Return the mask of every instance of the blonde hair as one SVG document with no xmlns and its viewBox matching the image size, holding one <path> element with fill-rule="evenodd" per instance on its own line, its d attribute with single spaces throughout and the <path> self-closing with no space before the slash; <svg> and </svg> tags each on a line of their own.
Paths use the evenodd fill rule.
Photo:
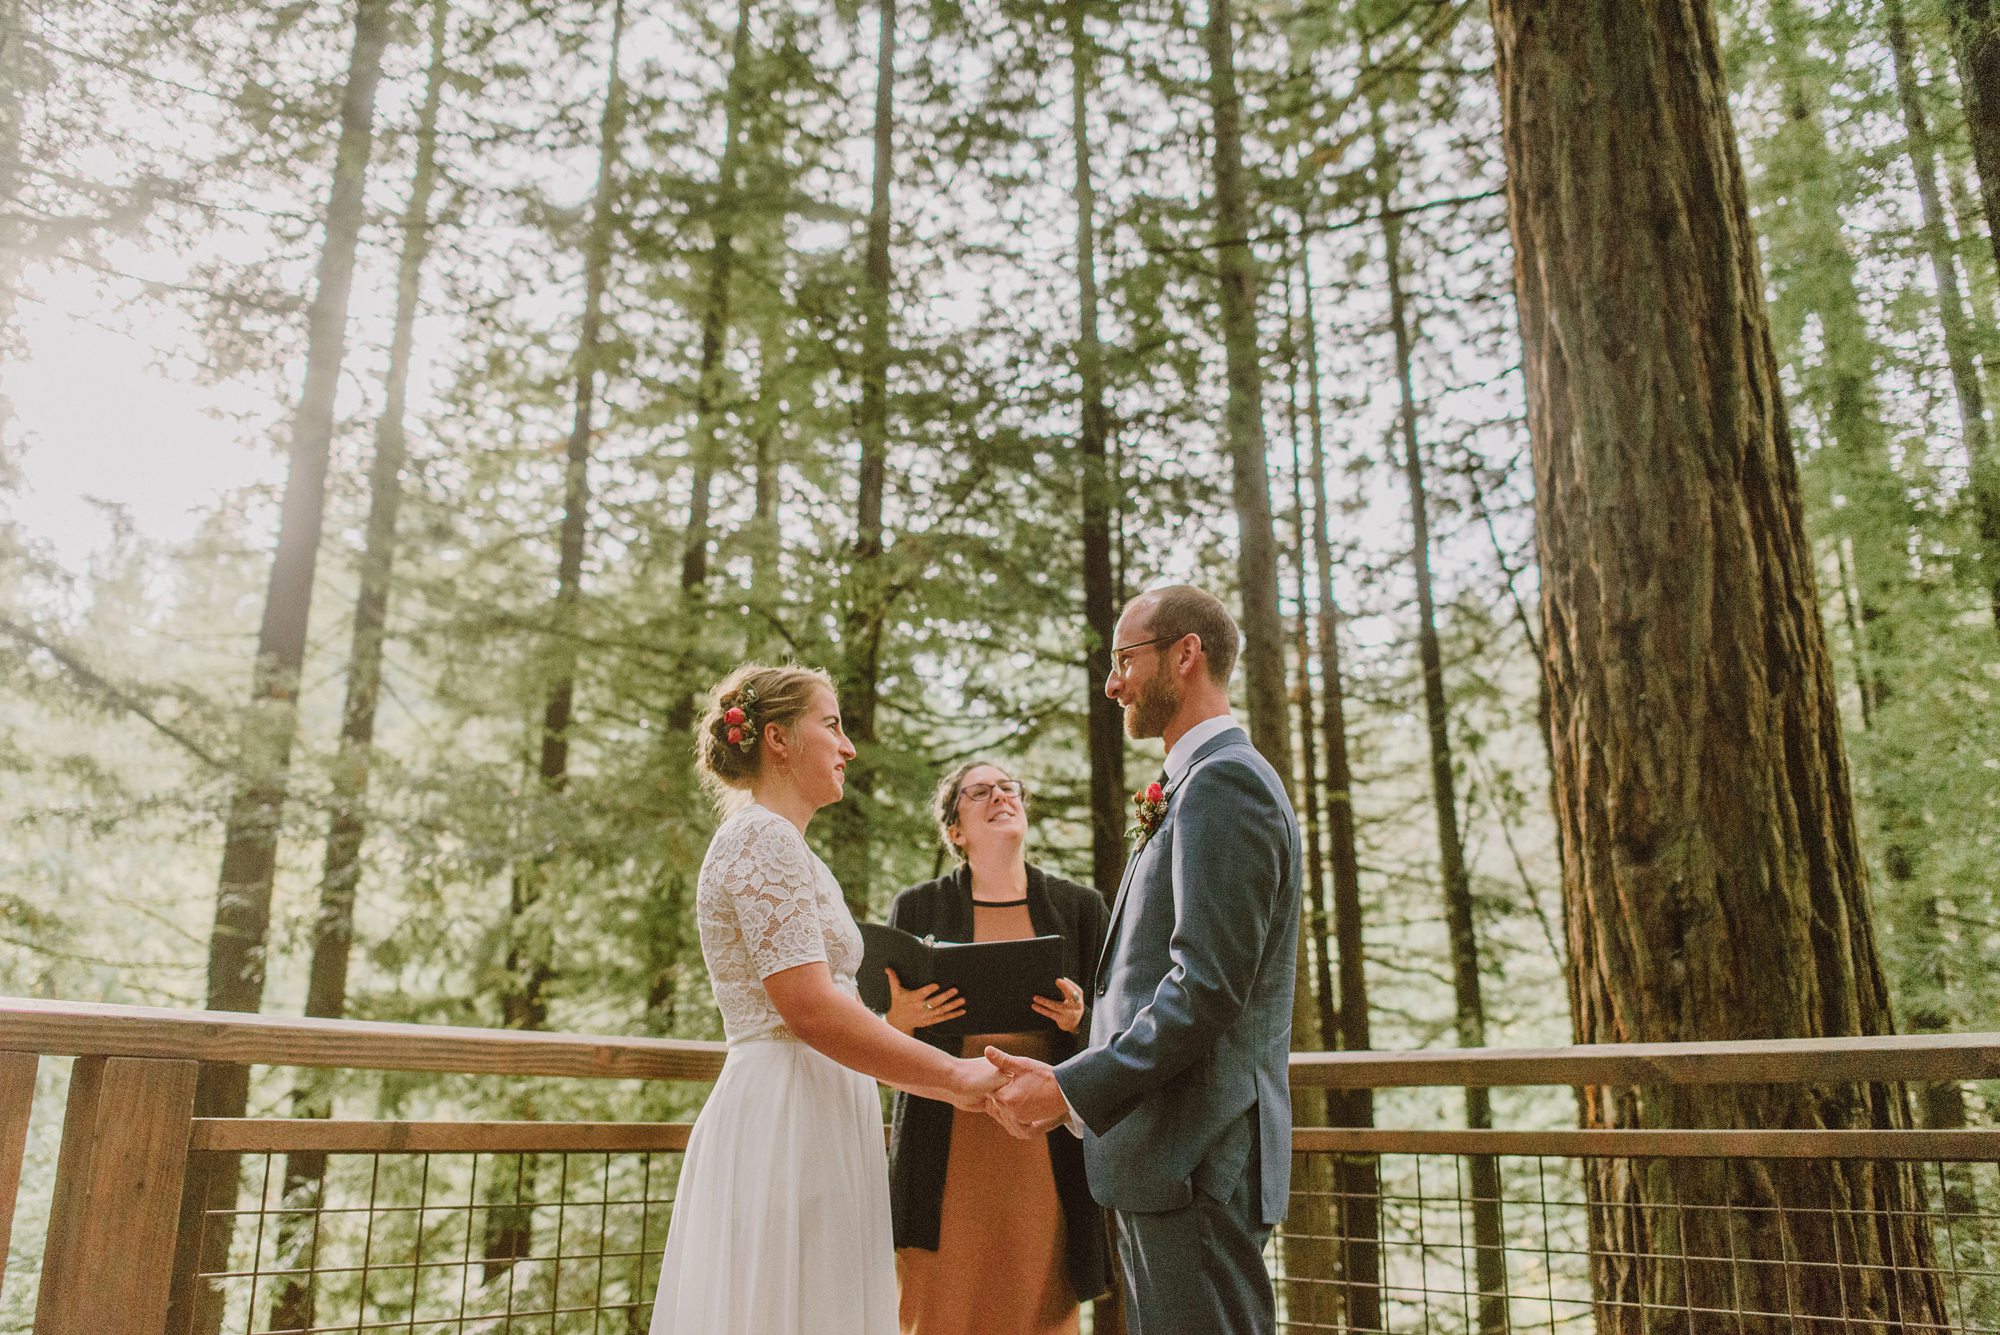
<svg viewBox="0 0 2000 1335">
<path fill-rule="evenodd" d="M 775 724 L 789 731 L 809 709 L 816 688 L 837 689 L 826 671 L 791 664 L 774 666 L 748 662 L 735 669 L 708 693 L 706 708 L 695 730 L 696 762 L 704 782 L 720 800 L 730 791 L 748 790 L 760 774 L 764 758 L 764 727 Z M 731 724 L 725 717 L 731 709 L 742 709 L 746 717 L 742 725 Z M 740 727 L 743 741 L 731 742 L 728 735 L 733 727 Z"/>
<path fill-rule="evenodd" d="M 933 793 L 933 813 L 940 840 L 962 862 L 966 856 L 966 850 L 951 840 L 950 831 L 958 822 L 957 806 L 960 794 L 968 775 L 977 768 L 990 768 L 998 770 L 1008 778 L 1018 781 L 1017 776 L 1008 767 L 987 759 L 974 759 L 959 765 L 944 775 Z M 1025 784 L 1020 803 L 1025 816 L 1027 805 Z"/>
</svg>

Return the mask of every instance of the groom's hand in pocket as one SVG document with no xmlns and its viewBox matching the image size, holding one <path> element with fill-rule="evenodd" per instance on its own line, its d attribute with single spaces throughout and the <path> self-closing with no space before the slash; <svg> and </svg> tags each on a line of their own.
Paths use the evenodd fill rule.
<svg viewBox="0 0 2000 1335">
<path fill-rule="evenodd" d="M 988 1097 L 987 1110 L 1011 1134 L 1021 1139 L 1042 1135 L 1064 1124 L 1069 1114 L 1069 1106 L 1049 1064 L 1011 1055 L 989 1045 L 985 1050 L 986 1059 L 1008 1077 L 1008 1084 Z"/>
</svg>

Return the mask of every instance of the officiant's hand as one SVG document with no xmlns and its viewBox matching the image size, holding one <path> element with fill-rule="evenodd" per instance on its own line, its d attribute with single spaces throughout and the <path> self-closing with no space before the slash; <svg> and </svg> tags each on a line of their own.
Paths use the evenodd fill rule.
<svg viewBox="0 0 2000 1335">
<path fill-rule="evenodd" d="M 956 988 L 940 991 L 936 983 L 913 989 L 905 989 L 893 968 L 884 969 L 890 987 L 891 1001 L 886 1017 L 891 1025 L 906 1034 L 912 1034 L 918 1029 L 956 1018 L 963 1014 L 966 1003 Z"/>
<path fill-rule="evenodd" d="M 1031 1004 L 1037 1013 L 1051 1020 L 1065 1033 L 1075 1033 L 1080 1025 L 1085 1012 L 1084 994 L 1079 985 L 1066 978 L 1058 978 L 1058 986 L 1062 994 L 1062 1001 L 1036 996 Z"/>
<path fill-rule="evenodd" d="M 988 1098 L 985 1109 L 1010 1133 L 1020 1139 L 1046 1134 L 1067 1121 L 1069 1106 L 1049 1065 L 1032 1059 L 1014 1056 L 990 1046 L 985 1049 L 986 1060 L 1008 1077 L 1008 1083 Z"/>
</svg>

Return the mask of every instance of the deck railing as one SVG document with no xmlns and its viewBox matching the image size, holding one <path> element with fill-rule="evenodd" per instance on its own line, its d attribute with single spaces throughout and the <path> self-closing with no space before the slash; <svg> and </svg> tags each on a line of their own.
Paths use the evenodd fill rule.
<svg viewBox="0 0 2000 1335">
<path fill-rule="evenodd" d="M 2000 1130 L 1873 1128 L 1892 1083 L 2000 1080 L 2000 1034 L 1501 1051 L 1295 1054 L 1292 1071 L 1300 1109 L 1292 1214 L 1271 1247 L 1284 1328 L 1297 1330 L 1707 1332 L 1937 1330 L 2000 1332 Z M 0 1249 L 23 1195 L 47 1218 L 31 1328 L 39 1335 L 313 1332 L 644 1332 L 688 1126 L 674 1123 L 196 1117 L 194 1096 L 203 1065 L 427 1073 L 503 1082 L 524 1077 L 706 1082 L 721 1068 L 721 1044 L 275 1018 L 0 999 Z M 1563 1090 L 1597 1107 L 1645 1108 L 1650 1123 L 1700 1085 L 1739 1090 L 1737 1125 L 1578 1131 Z M 1469 1132 L 1442 1124 L 1453 1099 L 1389 1093 L 1475 1085 L 1558 1091 L 1524 1103 L 1545 1127 Z M 74 1057 L 54 1171 L 21 1185 L 41 1058 Z M 1354 1114 L 1357 1090 L 1377 1094 L 1379 1127 L 1312 1126 L 1319 1113 Z M 1803 1090 L 1819 1108 L 1848 1106 L 1852 1125 L 1785 1125 Z"/>
</svg>

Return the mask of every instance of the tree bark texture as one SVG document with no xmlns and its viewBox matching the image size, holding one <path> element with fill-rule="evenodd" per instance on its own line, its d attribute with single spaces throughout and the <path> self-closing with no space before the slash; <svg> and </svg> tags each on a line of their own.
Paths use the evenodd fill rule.
<svg viewBox="0 0 2000 1335">
<path fill-rule="evenodd" d="M 305 1014 L 319 1019 L 344 1016 L 353 936 L 354 905 L 366 828 L 365 806 L 380 689 L 407 441 L 407 394 L 423 268 L 430 238 L 430 208 L 437 181 L 437 127 L 445 79 L 449 0 L 433 0 L 429 29 L 431 55 L 417 130 L 417 157 L 403 221 L 396 304 L 383 414 L 378 421 L 370 469 L 369 506 L 351 639 L 340 748 L 332 778 L 333 796 L 309 969 Z M 326 1163 L 324 1154 L 300 1153 L 287 1156 L 284 1198 L 299 1209 L 315 1208 L 321 1199 Z M 313 1325 L 313 1289 L 292 1278 L 279 1283 L 269 1321 L 275 1330 L 307 1329 Z M 293 1093 L 294 1116 L 324 1118 L 332 1112 L 321 1081 L 302 1082 Z M 292 1254 L 312 1233 L 308 1216 L 299 1213 L 279 1220 L 279 1253 Z"/>
<path fill-rule="evenodd" d="M 881 641 L 888 593 L 884 559 L 884 505 L 886 489 L 888 380 L 891 362 L 891 189 L 894 176 L 894 100 L 897 0 L 879 0 L 877 82 L 873 129 L 874 159 L 862 289 L 863 328 L 859 415 L 860 454 L 854 551 L 848 578 L 848 604 L 842 650 L 841 699 L 844 727 L 860 753 L 848 766 L 849 799 L 832 809 L 831 865 L 850 905 L 866 909 L 872 881 L 870 804 L 876 787 L 870 752 L 877 730 Z"/>
<path fill-rule="evenodd" d="M 248 717 L 244 721 L 238 780 L 230 802 L 209 952 L 206 1008 L 256 1012 L 263 1000 L 276 855 L 296 726 L 298 685 L 305 651 L 333 430 L 334 399 L 344 352 L 349 297 L 364 212 L 364 189 L 372 151 L 375 99 L 393 18 L 387 0 L 358 0 L 342 98 L 334 168 L 308 321 L 305 379 L 292 426 L 279 530 L 260 628 Z M 191 1283 L 196 1263 L 209 1272 L 226 1268 L 231 1229 L 220 1221 L 206 1231 L 196 1257 L 195 1230 L 182 1229 L 169 1328 L 212 1335 L 222 1320 L 220 1293 Z M 241 1117 L 248 1106 L 248 1070 L 242 1066 L 203 1065 L 196 1096 L 197 1116 Z M 237 1190 L 236 1158 L 217 1156 L 189 1183 L 183 1215 L 201 1209 L 232 1210 Z"/>
<path fill-rule="evenodd" d="M 2000 461 L 1995 458 L 1970 320 L 1961 288 L 1957 258 L 1939 184 L 1937 153 L 1929 122 L 1911 40 L 1900 0 L 1888 0 L 1886 29 L 1907 138 L 1907 148 L 1922 210 L 1920 241 L 1928 255 L 1938 291 L 1939 317 L 1959 414 L 1970 482 L 1969 499 L 1979 548 L 1978 561 L 1993 621 L 2000 628 Z"/>
<path fill-rule="evenodd" d="M 1892 1028 L 1777 366 L 1710 6 L 1494 0 L 1492 8 L 1536 486 L 1554 772 L 1581 1039 L 1597 1042 L 1882 1034 Z M 1944 1294 L 1919 1268 L 1933 1259 L 1918 1184 L 1900 1167 L 1828 1162 L 1748 1164 L 1593 1161 L 1589 1171 L 1598 1329 L 1634 1333 L 1655 1327 L 1643 1304 L 1743 1311 L 1738 1330 L 1778 1332 L 1795 1324 L 1760 1312 L 1921 1328 L 1945 1324 Z M 1909 1123 L 1902 1090 L 1880 1087 L 1585 1090 L 1584 1122 L 1596 1126 L 1898 1127 Z M 1796 1260 L 1838 1256 L 1851 1262 L 1839 1272 Z M 1680 1211 L 1675 1204 L 1735 1204 L 1735 1211 Z"/>
<path fill-rule="evenodd" d="M 1096 204 L 1088 120 L 1089 90 L 1094 86 L 1095 52 L 1084 22 L 1084 0 L 1068 0 L 1065 11 L 1071 62 L 1071 106 L 1077 228 L 1076 257 L 1079 291 L 1078 371 L 1080 380 L 1081 538 L 1086 630 L 1086 685 L 1093 879 L 1100 894 L 1115 896 L 1127 854 L 1124 743 L 1120 708 L 1103 693 L 1111 668 L 1111 641 L 1120 609 L 1114 583 L 1111 535 L 1117 485 L 1106 464 L 1109 427 L 1103 351 L 1098 328 L 1099 302 L 1096 269 Z"/>
<path fill-rule="evenodd" d="M 1242 106 L 1234 69 L 1233 4 L 1228 0 L 1211 0 L 1204 34 L 1209 62 L 1208 87 L 1214 135 L 1214 204 L 1217 274 L 1227 377 L 1225 445 L 1231 465 L 1233 504 L 1239 531 L 1239 577 L 1244 645 L 1241 657 L 1252 741 L 1282 777 L 1292 775 L 1277 561 L 1262 411 L 1263 382 L 1257 324 L 1259 277 L 1249 238 L 1247 187 L 1242 161 Z"/>
<path fill-rule="evenodd" d="M 1412 528 L 1412 567 L 1418 607 L 1418 636 L 1444 913 L 1452 972 L 1457 1041 L 1462 1048 L 1484 1048 L 1486 1039 L 1478 947 L 1469 871 L 1464 858 L 1450 739 L 1450 714 L 1445 692 L 1433 586 L 1427 488 L 1413 376 L 1414 338 L 1404 279 L 1401 249 L 1402 222 L 1391 201 L 1392 157 L 1380 175 L 1385 265 L 1400 403 L 1399 424 Z M 1466 1163 L 1472 1199 L 1474 1261 L 1479 1327 L 1487 1335 L 1506 1332 L 1509 1322 L 1499 1164 L 1492 1156 L 1471 1156 Z M 1467 1127 L 1486 1130 L 1492 1126 L 1490 1092 L 1481 1086 L 1464 1090 Z M 1379 130 L 1376 138 L 1378 162 L 1389 156 Z"/>
</svg>

